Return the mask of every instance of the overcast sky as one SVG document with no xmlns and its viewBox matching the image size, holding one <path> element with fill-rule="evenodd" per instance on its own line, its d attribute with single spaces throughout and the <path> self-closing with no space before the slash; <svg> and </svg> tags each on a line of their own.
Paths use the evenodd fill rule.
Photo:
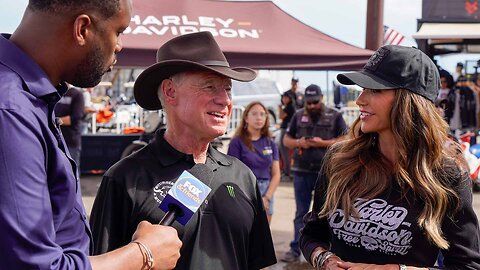
<svg viewBox="0 0 480 270">
<path fill-rule="evenodd" d="M 366 14 L 367 0 L 273 0 L 280 8 L 299 20 L 331 36 L 356 46 L 365 48 Z M 415 41 L 410 37 L 417 31 L 417 19 L 421 18 L 421 0 L 384 0 L 384 24 L 391 27 L 405 35 L 405 39 L 402 45 L 416 45 Z M 0 0 L 0 32 L 12 32 L 19 23 L 28 0 Z M 324 89 L 327 85 L 326 79 L 327 77 L 325 72 L 296 72 L 296 76 L 300 77 L 301 84 L 305 86 L 311 83 L 317 83 Z M 470 55 L 461 57 L 455 56 L 444 57 L 438 61 L 445 69 L 452 71 L 457 61 L 463 61 L 466 59 L 478 59 L 480 56 L 476 55 Z M 329 82 L 335 76 L 336 72 L 329 72 Z"/>
</svg>

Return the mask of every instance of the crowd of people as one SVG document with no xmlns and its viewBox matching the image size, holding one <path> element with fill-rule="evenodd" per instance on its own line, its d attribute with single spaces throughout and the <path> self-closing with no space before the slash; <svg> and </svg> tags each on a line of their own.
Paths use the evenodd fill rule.
<svg viewBox="0 0 480 270">
<path fill-rule="evenodd" d="M 440 77 L 440 89 L 438 95 L 435 100 L 435 104 L 440 114 L 448 124 L 448 130 L 450 139 L 464 144 L 468 142 L 468 147 L 463 148 L 469 148 L 470 146 L 477 147 L 477 140 L 480 130 L 480 74 L 476 73 L 472 74 L 465 74 L 463 68 L 463 63 L 459 62 L 453 75 L 440 67 L 439 73 Z M 477 174 L 473 173 L 471 176 L 474 182 L 473 190 L 476 192 L 480 191 L 480 184 L 477 178 Z M 474 167 L 477 162 L 467 162 L 470 171 L 474 172 L 478 169 Z M 480 158 L 479 153 L 474 153 L 473 157 Z"/>
<path fill-rule="evenodd" d="M 435 100 L 436 106 L 440 109 L 443 116 L 449 125 L 450 133 L 457 138 L 462 134 L 468 133 L 472 133 L 471 140 L 472 144 L 476 144 L 476 136 L 480 127 L 480 74 L 466 75 L 463 71 L 463 63 L 457 63 L 456 72 L 452 75 L 447 71 L 443 69 L 439 70 L 441 86 L 439 93 Z"/>
<path fill-rule="evenodd" d="M 116 163 L 103 176 L 89 221 L 82 201 L 78 175 L 77 145 L 66 142 L 61 130 L 69 126 L 77 131 L 77 123 L 82 114 L 82 94 L 69 86 L 88 88 L 98 84 L 103 74 L 111 70 L 122 47 L 119 34 L 129 25 L 133 6 L 130 0 L 80 1 L 60 1 L 30 0 L 20 25 L 13 34 L 0 36 L 0 186 L 0 228 L 4 234 L 0 243 L 1 269 L 263 269 L 277 262 L 269 224 L 273 215 L 274 195 L 281 178 L 280 159 L 284 158 L 284 175 L 292 176 L 296 208 L 293 240 L 282 260 L 293 263 L 302 255 L 316 269 L 326 270 L 345 269 L 480 269 L 480 236 L 478 220 L 473 209 L 471 185 L 462 156 L 451 153 L 460 146 L 453 142 L 446 148 L 452 126 L 460 117 L 460 128 L 464 123 L 464 113 L 458 111 L 465 101 L 460 76 L 453 94 L 444 90 L 443 76 L 431 59 L 418 49 L 392 45 L 379 48 L 360 71 L 336 76 L 341 84 L 360 86 L 363 90 L 356 101 L 361 116 L 348 128 L 340 112 L 325 105 L 321 88 L 313 84 L 306 87 L 303 94 L 298 91 L 298 78 L 292 78 L 292 88 L 283 94 L 281 143 L 277 146 L 269 130 L 268 111 L 261 102 L 253 102 L 245 108 L 240 125 L 225 154 L 212 147 L 211 142 L 225 133 L 234 102 L 231 96 L 232 80 L 253 81 L 257 72 L 247 67 L 231 67 L 211 32 L 201 32 L 177 36 L 158 47 L 156 62 L 139 75 L 134 86 L 135 101 L 145 110 L 165 110 L 168 124 L 147 146 Z M 182 219 L 193 206 L 183 204 L 187 197 L 199 205 L 188 221 L 162 225 L 165 214 Z M 178 179 L 193 168 L 201 168 L 199 174 L 193 174 L 203 185 L 195 186 L 192 178 Z M 170 202 L 166 212 L 158 206 L 167 198 Z M 437 101 L 439 93 L 447 96 L 447 101 Z M 280 157 L 291 152 L 293 164 L 288 157 Z M 447 105 L 442 113 L 440 104 Z"/>
</svg>

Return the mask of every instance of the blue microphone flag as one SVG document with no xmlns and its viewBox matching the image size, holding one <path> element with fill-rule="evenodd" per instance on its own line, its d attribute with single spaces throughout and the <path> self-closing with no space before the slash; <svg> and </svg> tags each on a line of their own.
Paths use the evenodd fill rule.
<svg viewBox="0 0 480 270">
<path fill-rule="evenodd" d="M 206 185 L 196 177 L 188 171 L 184 171 L 169 191 L 159 206 L 165 213 L 176 210 L 177 211 L 176 220 L 184 226 L 198 209 L 212 189 Z M 207 167 L 205 165 L 202 169 Z"/>
</svg>

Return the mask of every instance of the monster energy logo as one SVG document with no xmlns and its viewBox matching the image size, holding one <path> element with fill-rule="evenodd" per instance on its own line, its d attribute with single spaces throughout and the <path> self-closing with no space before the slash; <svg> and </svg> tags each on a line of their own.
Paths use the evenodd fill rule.
<svg viewBox="0 0 480 270">
<path fill-rule="evenodd" d="M 230 196 L 233 198 L 235 197 L 235 194 L 233 186 L 227 185 L 226 188 L 227 186 L 227 190 Z"/>
</svg>

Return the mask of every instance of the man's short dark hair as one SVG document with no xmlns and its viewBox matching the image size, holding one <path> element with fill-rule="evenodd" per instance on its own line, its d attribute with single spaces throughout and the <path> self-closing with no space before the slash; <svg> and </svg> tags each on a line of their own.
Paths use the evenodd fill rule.
<svg viewBox="0 0 480 270">
<path fill-rule="evenodd" d="M 33 10 L 43 11 L 43 12 L 60 14 L 75 11 L 83 12 L 94 11 L 99 12 L 104 18 L 108 18 L 113 16 L 119 11 L 120 7 L 120 0 L 29 0 L 29 7 Z"/>
</svg>

